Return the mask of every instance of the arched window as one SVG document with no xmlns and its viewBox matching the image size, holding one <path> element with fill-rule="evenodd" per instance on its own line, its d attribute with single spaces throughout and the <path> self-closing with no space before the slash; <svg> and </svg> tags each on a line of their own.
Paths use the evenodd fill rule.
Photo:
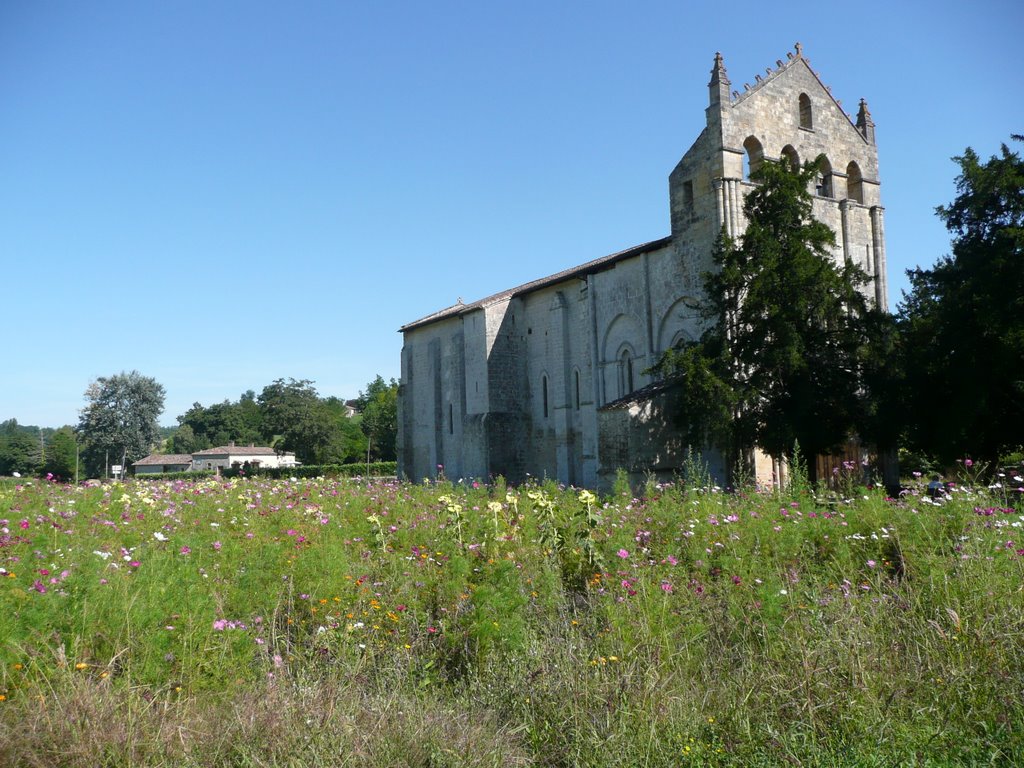
<svg viewBox="0 0 1024 768">
<path fill-rule="evenodd" d="M 743 177 L 746 181 L 759 169 L 763 161 L 763 148 L 760 142 L 754 137 L 750 136 L 743 143 L 744 152 L 743 161 Z"/>
<path fill-rule="evenodd" d="M 545 374 L 542 378 L 542 392 L 543 412 L 543 416 L 546 420 L 549 415 L 548 377 Z"/>
<path fill-rule="evenodd" d="M 782 158 L 787 161 L 792 170 L 796 171 L 800 169 L 800 164 L 799 157 L 795 149 L 792 145 L 786 145 L 782 151 Z"/>
<path fill-rule="evenodd" d="M 810 99 L 806 94 L 801 93 L 799 97 L 799 113 L 800 127 L 806 129 L 813 129 L 813 124 L 812 107 Z"/>
<path fill-rule="evenodd" d="M 621 398 L 634 392 L 634 380 L 633 357 L 632 350 L 627 348 L 622 351 L 619 360 L 620 394 Z"/>
<path fill-rule="evenodd" d="M 847 167 L 847 197 L 859 203 L 864 203 L 863 192 L 862 175 L 858 165 L 854 162 L 850 162 Z"/>
<path fill-rule="evenodd" d="M 827 158 L 823 156 L 818 163 L 818 171 L 815 183 L 815 194 L 821 197 L 825 197 L 829 198 L 833 197 L 832 168 L 830 163 Z"/>
</svg>

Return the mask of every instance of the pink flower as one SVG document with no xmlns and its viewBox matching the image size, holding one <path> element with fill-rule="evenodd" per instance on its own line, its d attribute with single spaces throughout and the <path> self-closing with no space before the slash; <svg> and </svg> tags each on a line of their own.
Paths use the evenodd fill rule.
<svg viewBox="0 0 1024 768">
<path fill-rule="evenodd" d="M 623 549 L 619 549 L 617 553 L 616 553 L 619 558 L 625 559 L 629 557 L 629 553 L 627 550 Z"/>
<path fill-rule="evenodd" d="M 671 583 L 666 581 L 662 581 L 660 586 L 663 591 L 667 593 L 672 593 L 673 587 Z"/>
<path fill-rule="evenodd" d="M 877 562 L 872 559 L 873 560 L 868 560 L 866 564 L 870 568 L 875 568 Z"/>
<path fill-rule="evenodd" d="M 219 540 L 214 542 L 213 543 L 212 545 L 214 550 L 219 551 L 221 550 L 222 546 L 221 542 Z"/>
<path fill-rule="evenodd" d="M 678 560 L 673 556 L 672 555 L 668 555 L 666 559 L 669 564 L 673 566 L 674 566 L 678 564 Z"/>
<path fill-rule="evenodd" d="M 180 549 L 180 554 L 185 555 L 190 554 L 191 550 L 187 545 L 183 545 Z"/>
<path fill-rule="evenodd" d="M 132 560 L 127 564 L 132 568 L 137 568 L 141 565 L 140 561 L 136 560 Z"/>
<path fill-rule="evenodd" d="M 214 621 L 212 626 L 215 631 L 224 631 L 227 626 L 227 621 L 224 619 L 219 619 Z"/>
</svg>

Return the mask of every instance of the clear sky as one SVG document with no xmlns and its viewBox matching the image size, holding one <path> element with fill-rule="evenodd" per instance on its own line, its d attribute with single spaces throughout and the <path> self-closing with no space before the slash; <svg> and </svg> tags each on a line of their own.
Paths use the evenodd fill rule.
<svg viewBox="0 0 1024 768">
<path fill-rule="evenodd" d="M 207 406 L 285 377 L 313 379 L 322 395 L 353 397 L 376 375 L 399 377 L 400 326 L 462 298 L 469 301 L 669 233 L 667 175 L 702 129 L 713 55 L 720 50 L 735 90 L 783 58 L 796 42 L 850 114 L 865 97 L 877 126 L 892 306 L 906 287 L 905 268 L 932 264 L 950 245 L 933 208 L 953 198 L 956 166 L 948 159 L 970 145 L 986 158 L 1024 128 L 1024 6 L 1019 0 L 753 3 L 487 1 L 353 2 L 3 0 L 0 4 L 0 418 L 44 426 L 75 424 L 90 380 L 135 368 L 168 390 L 162 424 L 172 424 L 196 400 Z"/>
</svg>

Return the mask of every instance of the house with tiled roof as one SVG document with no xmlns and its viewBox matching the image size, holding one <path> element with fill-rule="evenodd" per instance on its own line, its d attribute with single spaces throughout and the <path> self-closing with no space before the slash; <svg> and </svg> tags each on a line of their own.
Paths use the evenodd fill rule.
<svg viewBox="0 0 1024 768">
<path fill-rule="evenodd" d="M 298 465 L 294 452 L 278 452 L 270 447 L 253 445 L 237 445 L 230 441 L 228 445 L 211 448 L 195 452 L 191 456 L 192 468 L 198 470 L 210 470 L 242 467 L 247 464 L 254 467 L 272 468 L 277 467 L 293 467 Z"/>
<path fill-rule="evenodd" d="M 152 454 L 133 463 L 134 470 L 136 475 L 189 471 L 192 467 L 192 454 Z"/>
</svg>

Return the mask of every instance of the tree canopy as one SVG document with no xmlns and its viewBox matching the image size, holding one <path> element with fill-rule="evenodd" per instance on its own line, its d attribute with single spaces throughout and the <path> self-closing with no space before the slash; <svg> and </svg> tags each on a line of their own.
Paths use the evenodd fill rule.
<svg viewBox="0 0 1024 768">
<path fill-rule="evenodd" d="M 85 393 L 86 405 L 81 413 L 78 430 L 83 437 L 85 445 L 82 456 L 89 473 L 96 474 L 105 471 L 107 459 L 112 463 L 125 463 L 129 465 L 147 455 L 159 438 L 158 418 L 164 407 L 165 389 L 156 380 L 133 370 L 98 379 L 90 384 Z"/>
<path fill-rule="evenodd" d="M 397 425 L 397 407 L 398 383 L 393 379 L 388 382 L 378 375 L 357 398 L 357 407 L 361 415 L 360 425 L 369 442 L 371 457 L 379 461 L 392 461 L 396 459 Z"/>
<path fill-rule="evenodd" d="M 905 403 L 911 445 L 948 463 L 963 455 L 995 461 L 1001 452 L 1019 446 L 1024 438 L 1024 161 L 1004 143 L 999 154 L 983 162 L 971 147 L 953 159 L 961 170 L 956 179 L 956 199 L 935 209 L 952 235 L 952 252 L 929 269 L 908 270 L 911 288 L 899 307 L 902 353 L 908 394 Z"/>
</svg>

